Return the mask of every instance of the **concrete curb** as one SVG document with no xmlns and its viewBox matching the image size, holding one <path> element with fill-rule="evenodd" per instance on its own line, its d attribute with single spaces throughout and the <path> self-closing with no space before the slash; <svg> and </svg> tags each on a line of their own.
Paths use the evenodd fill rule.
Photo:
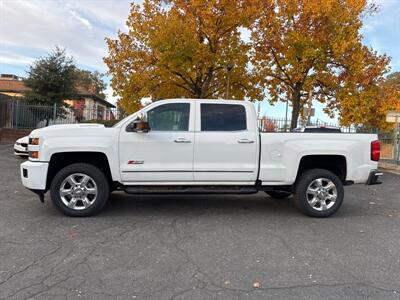
<svg viewBox="0 0 400 300">
<path fill-rule="evenodd" d="M 398 174 L 400 175 L 400 165 L 398 165 L 391 163 L 383 162 L 379 162 L 378 166 L 380 167 L 378 168 L 387 171 L 389 171 L 393 173 Z"/>
</svg>

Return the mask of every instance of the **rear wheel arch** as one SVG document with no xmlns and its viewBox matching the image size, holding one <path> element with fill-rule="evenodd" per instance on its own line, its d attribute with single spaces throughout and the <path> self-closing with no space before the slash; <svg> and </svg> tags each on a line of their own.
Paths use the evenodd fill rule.
<svg viewBox="0 0 400 300">
<path fill-rule="evenodd" d="M 296 178 L 297 182 L 301 175 L 309 170 L 316 169 L 320 169 L 327 170 L 335 174 L 343 182 L 345 182 L 347 174 L 347 161 L 345 155 L 333 155 L 327 154 L 329 155 L 323 154 L 325 155 L 312 154 L 314 155 L 306 155 L 301 157 L 297 171 Z"/>
</svg>

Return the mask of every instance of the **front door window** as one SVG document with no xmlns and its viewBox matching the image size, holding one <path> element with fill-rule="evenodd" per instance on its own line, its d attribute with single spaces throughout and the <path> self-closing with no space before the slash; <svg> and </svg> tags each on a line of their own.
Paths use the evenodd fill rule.
<svg viewBox="0 0 400 300">
<path fill-rule="evenodd" d="M 147 112 L 147 120 L 149 124 L 152 131 L 188 131 L 189 126 L 190 104 L 188 103 L 173 103 L 161 105 Z"/>
</svg>

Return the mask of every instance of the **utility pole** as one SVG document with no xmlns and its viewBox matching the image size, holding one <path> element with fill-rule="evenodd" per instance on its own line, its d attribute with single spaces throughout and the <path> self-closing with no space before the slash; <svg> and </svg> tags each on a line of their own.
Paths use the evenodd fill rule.
<svg viewBox="0 0 400 300">
<path fill-rule="evenodd" d="M 228 63 L 230 64 L 227 64 L 226 68 L 227 74 L 226 91 L 225 98 L 228 99 L 229 99 L 230 80 L 230 75 L 232 68 L 233 70 L 234 65 L 232 63 Z"/>
<path fill-rule="evenodd" d="M 395 122 L 395 126 L 394 141 L 393 139 L 394 145 L 394 158 L 395 162 L 399 164 L 400 162 L 400 140 L 400 122 L 399 115 L 396 115 Z"/>
<path fill-rule="evenodd" d="M 287 98 L 286 103 L 286 107 L 285 116 L 284 127 L 284 131 L 287 132 L 287 128 L 288 126 L 287 127 L 288 123 L 287 125 L 288 115 L 288 111 L 289 101 Z"/>
<path fill-rule="evenodd" d="M 312 114 L 312 92 L 313 94 L 312 87 L 309 92 L 308 99 L 308 106 L 307 113 L 308 111 L 307 120 L 307 124 L 305 125 L 310 125 L 311 118 Z"/>
</svg>

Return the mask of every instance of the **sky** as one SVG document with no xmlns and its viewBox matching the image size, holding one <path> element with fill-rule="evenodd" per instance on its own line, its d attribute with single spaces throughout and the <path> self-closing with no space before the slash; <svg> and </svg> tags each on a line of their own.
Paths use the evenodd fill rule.
<svg viewBox="0 0 400 300">
<path fill-rule="evenodd" d="M 102 58 L 107 55 L 107 48 L 104 37 L 116 38 L 118 30 L 126 31 L 125 23 L 130 7 L 131 0 L 0 0 L 0 73 L 9 73 L 24 77 L 29 64 L 39 57 L 45 56 L 56 45 L 66 48 L 68 54 L 73 56 L 78 67 L 94 71 L 106 72 L 107 68 Z M 400 71 L 400 0 L 374 0 L 380 7 L 380 11 L 372 17 L 366 17 L 362 31 L 364 44 L 373 48 L 381 54 L 385 53 L 392 57 L 391 66 L 391 71 Z M 261 114 L 276 117 L 283 117 L 285 113 L 285 104 L 269 105 L 266 99 L 261 102 Z M 333 121 L 323 113 L 321 104 L 315 104 L 317 118 L 323 121 Z M 115 103 L 116 97 L 112 96 L 112 88 L 107 87 L 108 101 Z"/>
</svg>

